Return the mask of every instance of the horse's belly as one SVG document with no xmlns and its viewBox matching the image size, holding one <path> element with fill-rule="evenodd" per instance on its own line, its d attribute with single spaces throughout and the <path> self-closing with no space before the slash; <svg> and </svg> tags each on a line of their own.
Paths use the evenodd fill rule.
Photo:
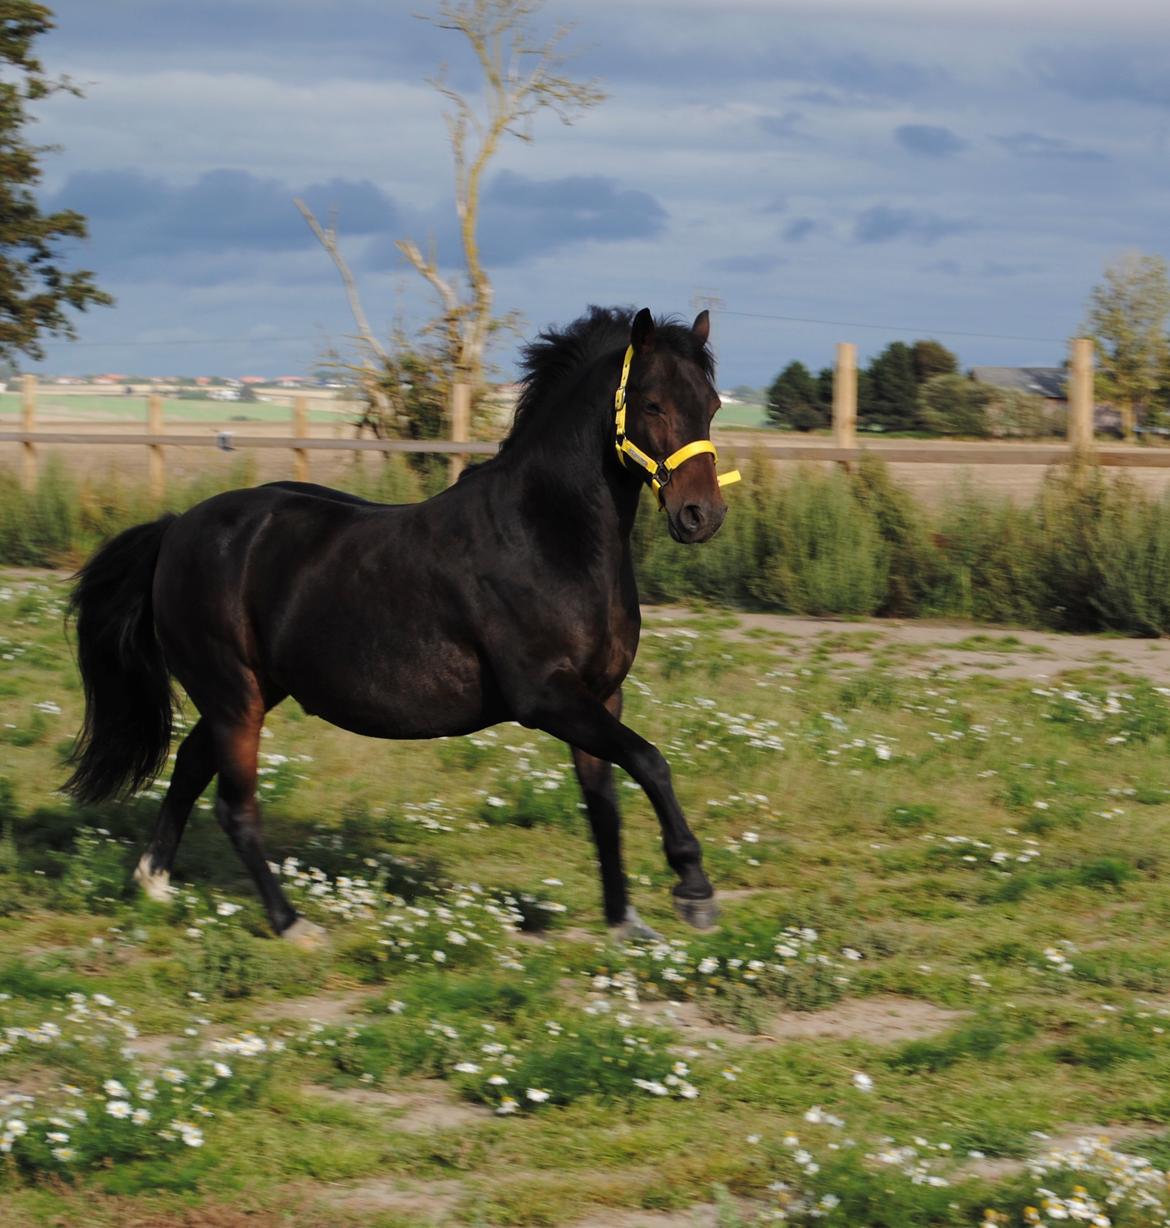
<svg viewBox="0 0 1170 1228">
<path fill-rule="evenodd" d="M 306 711 L 342 728 L 369 736 L 397 739 L 428 738 L 469 732 L 505 718 L 499 703 L 486 683 L 474 655 L 449 649 L 444 652 L 403 661 L 370 663 L 368 669 L 331 671 L 327 668 L 300 669 L 288 692 Z"/>
</svg>

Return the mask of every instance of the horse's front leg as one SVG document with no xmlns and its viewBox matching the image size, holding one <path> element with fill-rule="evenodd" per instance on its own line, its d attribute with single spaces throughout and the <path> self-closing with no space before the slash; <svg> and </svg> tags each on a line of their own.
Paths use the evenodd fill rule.
<svg viewBox="0 0 1170 1228">
<path fill-rule="evenodd" d="M 630 774 L 646 793 L 660 821 L 666 858 L 679 879 L 673 890 L 676 910 L 685 921 L 701 929 L 713 924 L 718 914 L 712 887 L 703 869 L 701 847 L 688 826 L 672 787 L 669 767 L 658 749 L 625 725 L 569 671 L 558 671 L 540 685 L 529 684 L 516 706 L 518 719 L 526 726 L 542 729 L 592 757 L 621 767 Z"/>
<path fill-rule="evenodd" d="M 621 848 L 621 820 L 612 762 L 594 757 L 577 747 L 571 747 L 573 763 L 581 789 L 598 857 L 606 922 L 620 939 L 653 939 L 661 937 L 642 921 L 630 904 Z M 605 701 L 606 710 L 616 718 L 620 718 L 622 704 L 620 688 Z"/>
</svg>

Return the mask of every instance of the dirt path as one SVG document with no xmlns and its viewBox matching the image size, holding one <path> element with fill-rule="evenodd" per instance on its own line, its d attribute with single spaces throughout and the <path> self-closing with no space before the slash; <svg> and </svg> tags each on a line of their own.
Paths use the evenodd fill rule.
<svg viewBox="0 0 1170 1228">
<path fill-rule="evenodd" d="M 731 641 L 774 648 L 778 655 L 803 655 L 820 644 L 830 649 L 833 661 L 867 668 L 885 657 L 896 671 L 926 674 L 943 668 L 958 678 L 978 673 L 1043 683 L 1072 670 L 1108 668 L 1149 681 L 1153 685 L 1170 686 L 1170 639 L 1136 639 L 1105 635 L 1075 635 L 935 620 L 901 620 L 812 618 L 762 613 L 738 613 L 738 627 L 717 633 Z M 697 617 L 694 612 L 681 607 L 649 606 L 643 610 L 647 627 L 661 630 Z"/>
</svg>

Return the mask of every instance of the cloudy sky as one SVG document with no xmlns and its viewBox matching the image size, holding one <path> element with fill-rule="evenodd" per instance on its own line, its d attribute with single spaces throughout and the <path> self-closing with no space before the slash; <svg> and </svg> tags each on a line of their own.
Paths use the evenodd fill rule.
<svg viewBox="0 0 1170 1228">
<path fill-rule="evenodd" d="M 609 97 L 570 127 L 548 114 L 536 122 L 534 143 L 508 142 L 493 165 L 483 202 L 482 239 L 501 311 L 520 311 L 526 332 L 575 317 L 588 303 L 619 303 L 690 315 L 699 295 L 717 296 L 713 334 L 723 386 L 765 383 L 792 357 L 825 366 L 837 340 L 856 340 L 863 357 L 898 337 L 939 335 L 967 364 L 1059 363 L 1105 261 L 1130 247 L 1170 256 L 1170 3 L 1154 0 L 610 0 L 547 0 L 542 22 L 574 21 L 575 74 L 598 79 Z M 197 5 L 144 0 L 51 0 L 59 26 L 40 47 L 48 67 L 84 85 L 84 100 L 60 96 L 41 106 L 36 138 L 63 146 L 45 162 L 45 201 L 85 212 L 92 231 L 82 257 L 119 304 L 81 317 L 81 345 L 53 345 L 45 370 L 299 374 L 352 329 L 338 279 L 291 203 L 299 193 L 323 213 L 336 207 L 344 245 L 379 329 L 430 310 L 423 282 L 401 265 L 393 240 L 432 237 L 444 262 L 458 261 L 442 103 L 426 80 L 446 61 L 454 84 L 473 91 L 478 84 L 460 37 L 416 18 L 436 0 L 201 0 Z M 515 340 L 495 355 L 502 374 L 511 374 Z"/>
</svg>

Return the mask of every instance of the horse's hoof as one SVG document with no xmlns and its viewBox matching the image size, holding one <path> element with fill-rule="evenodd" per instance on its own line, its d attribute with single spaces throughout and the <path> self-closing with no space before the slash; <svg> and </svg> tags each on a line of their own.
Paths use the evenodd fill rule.
<svg viewBox="0 0 1170 1228">
<path fill-rule="evenodd" d="M 152 870 L 148 854 L 144 855 L 136 866 L 132 877 L 140 886 L 147 897 L 156 902 L 165 904 L 171 902 L 176 894 L 169 882 L 169 873 L 164 870 Z"/>
<path fill-rule="evenodd" d="M 610 934 L 617 942 L 638 941 L 662 941 L 662 936 L 642 920 L 633 907 L 628 906 L 623 921 L 617 925 L 610 927 Z"/>
<path fill-rule="evenodd" d="M 280 938 L 303 950 L 318 950 L 326 946 L 328 941 L 326 928 L 299 916 L 292 924 L 281 933 Z"/>
<path fill-rule="evenodd" d="M 707 929 L 714 926 L 719 916 L 719 908 L 714 895 L 700 899 L 685 898 L 675 895 L 674 900 L 675 911 L 679 918 L 696 929 Z"/>
</svg>

